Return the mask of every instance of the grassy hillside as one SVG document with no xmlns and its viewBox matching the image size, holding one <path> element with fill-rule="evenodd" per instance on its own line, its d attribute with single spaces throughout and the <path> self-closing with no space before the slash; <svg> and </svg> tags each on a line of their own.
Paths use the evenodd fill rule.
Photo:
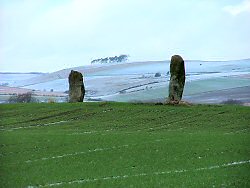
<svg viewBox="0 0 250 188">
<path fill-rule="evenodd" d="M 203 105 L 191 106 L 171 106 L 147 104 L 105 103 L 55 104 L 16 104 L 0 105 L 0 187 L 8 188 L 19 187 L 150 187 L 250 187 L 250 108 L 241 106 L 207 106 Z"/>
</svg>

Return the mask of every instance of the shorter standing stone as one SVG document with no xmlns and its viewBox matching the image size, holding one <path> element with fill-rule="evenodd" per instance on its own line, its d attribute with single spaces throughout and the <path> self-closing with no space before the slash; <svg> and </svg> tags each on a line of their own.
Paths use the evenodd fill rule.
<svg viewBox="0 0 250 188">
<path fill-rule="evenodd" d="M 79 72 L 72 70 L 71 71 L 69 75 L 69 102 L 83 102 L 84 97 L 85 93 L 85 89 L 83 81 L 83 75 Z"/>
<path fill-rule="evenodd" d="M 172 56 L 170 66 L 170 74 L 171 74 L 169 86 L 169 102 L 172 103 L 177 103 L 177 104 L 181 101 L 185 83 L 185 70 L 184 61 L 181 56 L 177 55 L 173 55 L 175 56 Z"/>
</svg>

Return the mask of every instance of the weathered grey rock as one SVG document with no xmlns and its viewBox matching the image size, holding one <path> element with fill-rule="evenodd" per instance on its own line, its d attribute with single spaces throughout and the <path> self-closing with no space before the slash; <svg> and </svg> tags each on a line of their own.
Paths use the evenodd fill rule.
<svg viewBox="0 0 250 188">
<path fill-rule="evenodd" d="M 177 55 L 173 55 L 175 56 L 172 56 L 170 66 L 170 74 L 171 74 L 169 86 L 169 102 L 172 103 L 178 103 L 181 101 L 185 83 L 185 70 L 184 61 L 181 56 Z"/>
<path fill-rule="evenodd" d="M 83 81 L 83 75 L 79 72 L 72 70 L 71 71 L 69 75 L 69 102 L 83 102 L 84 97 L 85 93 L 85 89 Z"/>
</svg>

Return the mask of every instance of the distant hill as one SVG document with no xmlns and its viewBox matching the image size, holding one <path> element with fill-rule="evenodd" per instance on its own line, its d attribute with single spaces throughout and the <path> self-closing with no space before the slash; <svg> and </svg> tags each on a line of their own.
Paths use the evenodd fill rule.
<svg viewBox="0 0 250 188">
<path fill-rule="evenodd" d="M 12 86 L 16 87 L 20 87 L 32 85 L 40 83 L 43 83 L 59 79 L 67 79 L 69 74 L 71 70 L 75 70 L 81 72 L 85 76 L 96 74 L 99 72 L 111 71 L 116 70 L 120 70 L 130 68 L 134 68 L 138 69 L 139 67 L 148 66 L 152 65 L 153 68 L 155 64 L 163 64 L 165 67 L 164 63 L 169 64 L 170 60 L 164 60 L 162 61 L 149 61 L 129 62 L 125 62 L 117 64 L 118 63 L 97 64 L 75 67 L 64 69 L 55 72 L 49 73 L 44 73 L 34 72 L 34 74 L 38 74 L 38 76 L 37 77 L 26 80 L 19 81 L 12 85 Z M 250 61 L 250 57 L 249 59 L 236 60 L 228 61 L 213 61 L 193 60 L 185 60 L 185 62 L 195 62 L 199 63 L 199 65 L 203 63 L 226 62 Z"/>
<path fill-rule="evenodd" d="M 0 72 L 0 74 L 46 74 L 42 72 L 23 72 L 25 73 L 19 72 Z"/>
<path fill-rule="evenodd" d="M 45 73 L 34 78 L 18 82 L 12 86 L 19 87 L 27 86 L 35 84 L 42 83 L 59 79 L 64 79 L 68 78 L 68 76 L 71 70 L 75 70 L 80 72 L 84 74 L 84 75 L 93 74 L 98 72 L 117 69 L 121 69 L 131 67 L 149 65 L 156 63 L 169 63 L 169 61 L 145 61 L 141 62 L 131 62 L 115 64 L 97 64 L 82 66 L 69 68 L 60 70 L 55 72 L 49 73 Z"/>
<path fill-rule="evenodd" d="M 64 92 L 68 90 L 68 75 L 72 69 L 83 73 L 86 92 L 86 100 L 95 100 L 130 101 L 147 101 L 163 99 L 168 95 L 168 87 L 170 62 L 168 60 L 164 61 L 153 61 L 135 62 L 117 63 L 95 64 L 64 69 L 52 73 L 38 74 L 24 79 L 17 75 L 10 75 L 10 79 L 13 77 L 17 77 L 16 81 L 9 82 L 8 86 L 13 87 L 21 87 L 28 89 L 39 91 L 49 91 Z M 185 60 L 186 75 L 186 83 L 184 93 L 184 97 L 188 97 L 192 95 L 199 95 L 205 92 L 217 92 L 208 94 L 210 96 L 204 95 L 206 100 L 198 101 L 203 103 L 208 102 L 213 103 L 218 103 L 231 99 L 238 100 L 243 97 L 245 102 L 249 101 L 249 94 L 245 95 L 250 90 L 245 90 L 241 92 L 237 92 L 235 96 L 230 94 L 235 91 L 227 90 L 241 87 L 249 87 L 250 69 L 250 59 L 245 60 L 229 61 L 213 61 Z M 230 95 L 225 95 L 225 92 L 222 94 L 216 91 L 226 90 Z M 187 99 L 192 102 L 192 97 Z M 158 72 L 160 76 L 155 76 Z M 201 97 L 195 97 L 199 99 Z"/>
</svg>

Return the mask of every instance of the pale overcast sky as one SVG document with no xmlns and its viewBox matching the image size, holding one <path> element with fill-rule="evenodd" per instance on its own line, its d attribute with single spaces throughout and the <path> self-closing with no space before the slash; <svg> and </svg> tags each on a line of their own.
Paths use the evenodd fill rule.
<svg viewBox="0 0 250 188">
<path fill-rule="evenodd" d="M 51 72 L 65 68 L 90 64 L 92 59 L 129 53 L 131 61 L 158 60 L 167 60 L 174 54 L 180 54 L 186 59 L 215 60 L 225 60 L 250 58 L 250 0 L 0 0 L 0 72 L 7 71 L 26 72 L 30 71 Z"/>
</svg>

